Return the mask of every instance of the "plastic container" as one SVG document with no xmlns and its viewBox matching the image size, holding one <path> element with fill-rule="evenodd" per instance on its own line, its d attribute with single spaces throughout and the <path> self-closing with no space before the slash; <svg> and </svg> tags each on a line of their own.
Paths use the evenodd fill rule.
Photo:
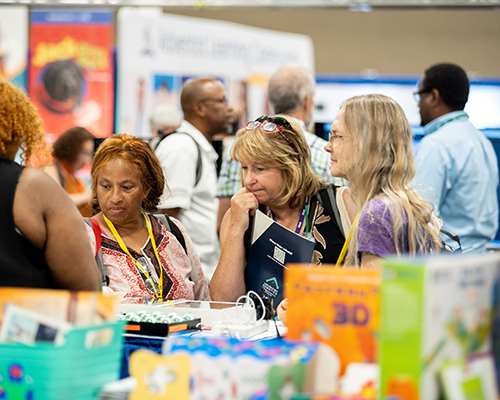
<svg viewBox="0 0 500 400">
<path fill-rule="evenodd" d="M 0 399 L 53 400 L 91 400 L 96 399 L 100 390 L 103 385 L 118 379 L 121 366 L 124 322 L 120 321 L 71 330 L 66 336 L 65 345 L 58 347 L 51 344 L 37 343 L 35 347 L 18 344 L 0 344 Z"/>
</svg>

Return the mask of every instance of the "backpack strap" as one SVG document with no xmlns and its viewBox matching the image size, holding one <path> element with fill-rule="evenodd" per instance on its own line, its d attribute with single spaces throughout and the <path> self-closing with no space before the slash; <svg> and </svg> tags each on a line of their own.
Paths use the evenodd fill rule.
<svg viewBox="0 0 500 400">
<path fill-rule="evenodd" d="M 178 226 L 172 221 L 168 215 L 169 214 L 153 214 L 160 222 L 166 229 L 167 231 L 172 233 L 176 238 L 183 248 L 187 256 L 188 253 L 187 248 L 187 247 L 184 236 L 183 235 Z"/>
<path fill-rule="evenodd" d="M 194 142 L 197 148 L 197 160 L 196 165 L 195 186 L 198 184 L 201 178 L 202 170 L 202 164 L 201 149 L 199 145 L 195 139 L 192 136 L 185 132 L 174 132 L 166 135 L 163 135 L 159 141 L 155 144 L 154 151 L 155 149 L 155 152 L 159 145 L 165 138 L 175 134 L 184 134 L 190 137 Z"/>
<path fill-rule="evenodd" d="M 245 232 L 244 235 L 244 240 L 243 238 L 245 253 L 245 260 L 248 260 L 249 255 L 251 247 L 251 238 L 253 230 L 253 224 L 254 216 L 250 215 L 249 216 L 249 226 Z"/>
<path fill-rule="evenodd" d="M 320 190 L 318 194 L 319 194 L 319 200 L 323 207 L 326 211 L 329 216 L 334 217 L 339 229 L 345 239 L 346 234 L 343 230 L 343 227 L 341 218 L 340 213 L 337 206 L 336 197 L 336 186 L 333 184 L 325 188 Z"/>
<path fill-rule="evenodd" d="M 101 231 L 100 227 L 98 223 L 95 219 L 91 218 L 84 218 L 85 223 L 91 227 L 92 227 L 95 236 L 96 244 L 96 252 L 95 259 L 98 267 L 101 273 L 102 279 L 102 286 L 109 286 L 109 278 L 108 274 L 107 267 L 103 262 L 102 248 L 101 246 L 102 242 Z"/>
<path fill-rule="evenodd" d="M 92 218 L 89 218 L 90 221 L 92 225 L 93 230 L 96 240 L 96 257 L 100 250 L 102 254 L 101 248 L 102 240 L 102 239 L 100 226 L 96 220 Z"/>
</svg>

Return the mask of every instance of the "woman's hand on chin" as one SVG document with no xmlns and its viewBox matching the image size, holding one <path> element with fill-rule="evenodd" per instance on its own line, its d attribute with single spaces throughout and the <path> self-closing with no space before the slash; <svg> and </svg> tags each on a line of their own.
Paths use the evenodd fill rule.
<svg viewBox="0 0 500 400">
<path fill-rule="evenodd" d="M 245 225 L 248 227 L 249 218 L 249 214 L 254 215 L 259 205 L 257 200 L 255 196 L 246 188 L 241 188 L 231 199 L 231 223 L 236 224 L 240 223 Z"/>
</svg>

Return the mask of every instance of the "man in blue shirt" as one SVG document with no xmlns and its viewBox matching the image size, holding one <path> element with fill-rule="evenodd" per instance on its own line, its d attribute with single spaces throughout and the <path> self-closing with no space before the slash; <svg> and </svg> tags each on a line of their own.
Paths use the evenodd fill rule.
<svg viewBox="0 0 500 400">
<path fill-rule="evenodd" d="M 419 108 L 425 135 L 416 150 L 415 157 L 417 168 L 415 183 L 419 194 L 434 204 L 434 212 L 443 222 L 443 229 L 459 236 L 464 252 L 472 251 L 479 252 L 484 251 L 487 243 L 495 237 L 498 227 L 498 211 L 497 189 L 499 181 L 497 159 L 491 142 L 469 122 L 469 116 L 463 111 L 469 95 L 469 81 L 464 70 L 455 64 L 437 64 L 426 70 L 415 95 Z"/>
</svg>

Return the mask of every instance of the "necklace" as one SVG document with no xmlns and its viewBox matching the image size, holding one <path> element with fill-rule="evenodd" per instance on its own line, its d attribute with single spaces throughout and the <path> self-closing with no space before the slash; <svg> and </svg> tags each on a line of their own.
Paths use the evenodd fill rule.
<svg viewBox="0 0 500 400">
<path fill-rule="evenodd" d="M 149 220 L 143 212 L 142 214 L 146 222 L 149 237 L 152 244 L 153 248 L 158 264 L 160 268 L 160 276 L 158 284 L 159 289 L 160 293 L 156 290 L 155 285 L 152 278 L 150 274 L 130 253 L 128 249 L 123 240 L 116 229 L 113 224 L 103 213 L 104 220 L 113 234 L 120 247 L 132 260 L 138 269 L 145 275 L 147 280 L 149 280 L 157 298 L 158 298 L 160 302 L 163 301 L 163 270 L 157 250 L 156 244 L 154 238 Z"/>
</svg>

